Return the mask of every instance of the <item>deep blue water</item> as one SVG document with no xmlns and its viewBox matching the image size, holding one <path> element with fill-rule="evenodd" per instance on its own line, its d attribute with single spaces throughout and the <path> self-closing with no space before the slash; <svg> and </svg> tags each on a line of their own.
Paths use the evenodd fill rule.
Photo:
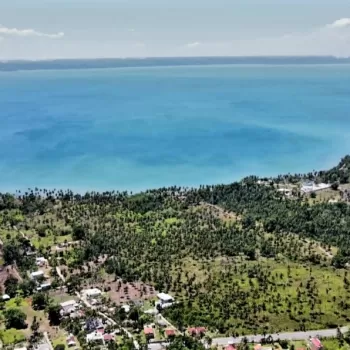
<svg viewBox="0 0 350 350">
<path fill-rule="evenodd" d="M 121 189 L 136 190 L 172 185 L 196 186 L 200 184 L 227 183 L 251 174 L 263 176 L 291 172 L 300 172 L 327 168 L 336 164 L 342 156 L 350 152 L 350 65 L 268 65 L 227 65 L 217 66 L 121 68 L 115 69 L 0 72 L 0 191 L 22 189 L 29 187 L 69 188 L 81 191 L 88 190 Z"/>
</svg>

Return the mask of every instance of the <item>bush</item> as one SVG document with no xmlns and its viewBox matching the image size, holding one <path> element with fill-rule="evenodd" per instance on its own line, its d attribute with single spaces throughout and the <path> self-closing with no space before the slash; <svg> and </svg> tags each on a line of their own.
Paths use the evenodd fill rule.
<svg viewBox="0 0 350 350">
<path fill-rule="evenodd" d="M 57 344 L 54 348 L 54 350 L 65 350 L 65 345 L 63 344 Z"/>
<path fill-rule="evenodd" d="M 15 308 L 10 308 L 12 309 L 9 309 L 4 312 L 6 323 L 6 328 L 10 328 L 21 329 L 26 328 L 27 324 L 26 326 L 25 320 L 26 322 L 26 317 L 25 313 L 20 310 Z"/>
<path fill-rule="evenodd" d="M 24 335 L 21 331 L 11 328 L 12 329 L 2 330 L 0 332 L 0 338 L 4 346 L 5 345 L 15 344 L 26 340 L 25 336 Z"/>
</svg>

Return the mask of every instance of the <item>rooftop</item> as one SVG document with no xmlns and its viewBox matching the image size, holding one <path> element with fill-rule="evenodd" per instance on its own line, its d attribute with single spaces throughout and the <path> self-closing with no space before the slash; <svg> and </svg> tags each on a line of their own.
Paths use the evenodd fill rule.
<svg viewBox="0 0 350 350">
<path fill-rule="evenodd" d="M 78 303 L 74 300 L 68 300 L 68 301 L 60 303 L 60 305 L 62 308 L 69 307 L 76 305 Z"/>
<path fill-rule="evenodd" d="M 317 338 L 311 338 L 311 340 L 312 344 L 318 347 L 321 347 L 322 345 L 321 341 Z"/>
<path fill-rule="evenodd" d="M 175 335 L 175 331 L 172 329 L 167 329 L 166 328 L 165 333 L 167 336 L 171 336 Z"/>
<path fill-rule="evenodd" d="M 92 289 L 87 289 L 82 291 L 82 293 L 89 296 L 90 295 L 98 295 L 102 293 L 101 290 L 100 290 L 97 288 L 90 288 Z"/>
<path fill-rule="evenodd" d="M 173 301 L 174 299 L 171 295 L 164 293 L 161 293 L 157 294 L 157 297 L 161 300 L 166 302 L 169 301 Z"/>
<path fill-rule="evenodd" d="M 31 272 L 31 276 L 36 277 L 36 276 L 40 276 L 44 275 L 44 272 L 40 270 L 33 272 Z"/>
<path fill-rule="evenodd" d="M 151 327 L 147 328 L 144 328 L 144 333 L 145 335 L 149 335 L 152 334 L 153 336 L 154 333 L 153 328 L 149 328 Z"/>
<path fill-rule="evenodd" d="M 191 327 L 193 328 L 189 328 L 188 331 L 189 333 L 194 334 L 194 333 L 197 334 L 205 333 L 206 332 L 206 328 L 204 327 Z"/>
</svg>

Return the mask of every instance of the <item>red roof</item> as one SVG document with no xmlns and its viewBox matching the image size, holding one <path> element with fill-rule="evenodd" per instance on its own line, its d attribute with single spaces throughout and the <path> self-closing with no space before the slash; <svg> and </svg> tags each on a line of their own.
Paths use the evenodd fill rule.
<svg viewBox="0 0 350 350">
<path fill-rule="evenodd" d="M 101 329 L 97 329 L 96 332 L 103 334 L 104 334 L 105 330 L 104 332 L 104 328 L 99 328 Z"/>
<path fill-rule="evenodd" d="M 167 329 L 166 328 L 165 333 L 167 336 L 171 336 L 175 335 L 175 331 L 172 329 Z"/>
<path fill-rule="evenodd" d="M 75 340 L 74 335 L 71 335 L 67 337 L 67 342 L 75 342 Z"/>
<path fill-rule="evenodd" d="M 312 338 L 311 340 L 312 344 L 319 348 L 323 346 L 322 345 L 321 341 L 317 338 Z"/>
<path fill-rule="evenodd" d="M 154 333 L 153 328 L 145 328 L 144 331 L 145 335 L 151 335 L 152 334 L 153 336 Z"/>
<path fill-rule="evenodd" d="M 227 348 L 224 349 L 229 350 L 237 350 L 235 346 L 231 344 L 225 347 Z"/>
<path fill-rule="evenodd" d="M 114 336 L 110 334 L 104 334 L 103 338 L 105 338 L 103 339 L 107 341 L 114 340 Z"/>
<path fill-rule="evenodd" d="M 192 327 L 194 328 L 189 328 L 188 331 L 190 334 L 202 334 L 206 332 L 206 328 L 204 327 Z"/>
</svg>

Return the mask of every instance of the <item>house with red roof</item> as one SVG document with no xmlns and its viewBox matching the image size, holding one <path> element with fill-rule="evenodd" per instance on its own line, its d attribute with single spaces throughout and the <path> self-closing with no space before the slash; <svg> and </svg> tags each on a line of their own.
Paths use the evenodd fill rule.
<svg viewBox="0 0 350 350">
<path fill-rule="evenodd" d="M 154 332 L 153 328 L 149 327 L 145 328 L 144 329 L 144 333 L 147 339 L 155 338 L 154 337 Z"/>
<path fill-rule="evenodd" d="M 226 350 L 237 350 L 237 348 L 232 344 L 230 344 L 226 346 L 225 349 Z"/>
<path fill-rule="evenodd" d="M 191 327 L 193 328 L 189 328 L 188 331 L 189 335 L 194 336 L 201 336 L 205 335 L 206 331 L 206 328 L 204 327 Z"/>
<path fill-rule="evenodd" d="M 167 338 L 170 338 L 175 337 L 175 330 L 171 329 L 166 329 L 164 332 Z"/>
<path fill-rule="evenodd" d="M 318 338 L 314 337 L 315 338 L 310 338 L 309 345 L 310 345 L 310 349 L 313 350 L 322 350 L 323 348 L 323 346 L 321 342 Z"/>
<path fill-rule="evenodd" d="M 110 334 L 104 334 L 103 337 L 105 342 L 107 342 L 114 341 L 115 337 L 114 339 L 114 335 Z"/>
<path fill-rule="evenodd" d="M 75 338 L 73 334 L 69 334 L 67 338 L 66 339 L 66 340 L 68 347 L 75 346 L 76 346 L 76 343 Z"/>
</svg>

